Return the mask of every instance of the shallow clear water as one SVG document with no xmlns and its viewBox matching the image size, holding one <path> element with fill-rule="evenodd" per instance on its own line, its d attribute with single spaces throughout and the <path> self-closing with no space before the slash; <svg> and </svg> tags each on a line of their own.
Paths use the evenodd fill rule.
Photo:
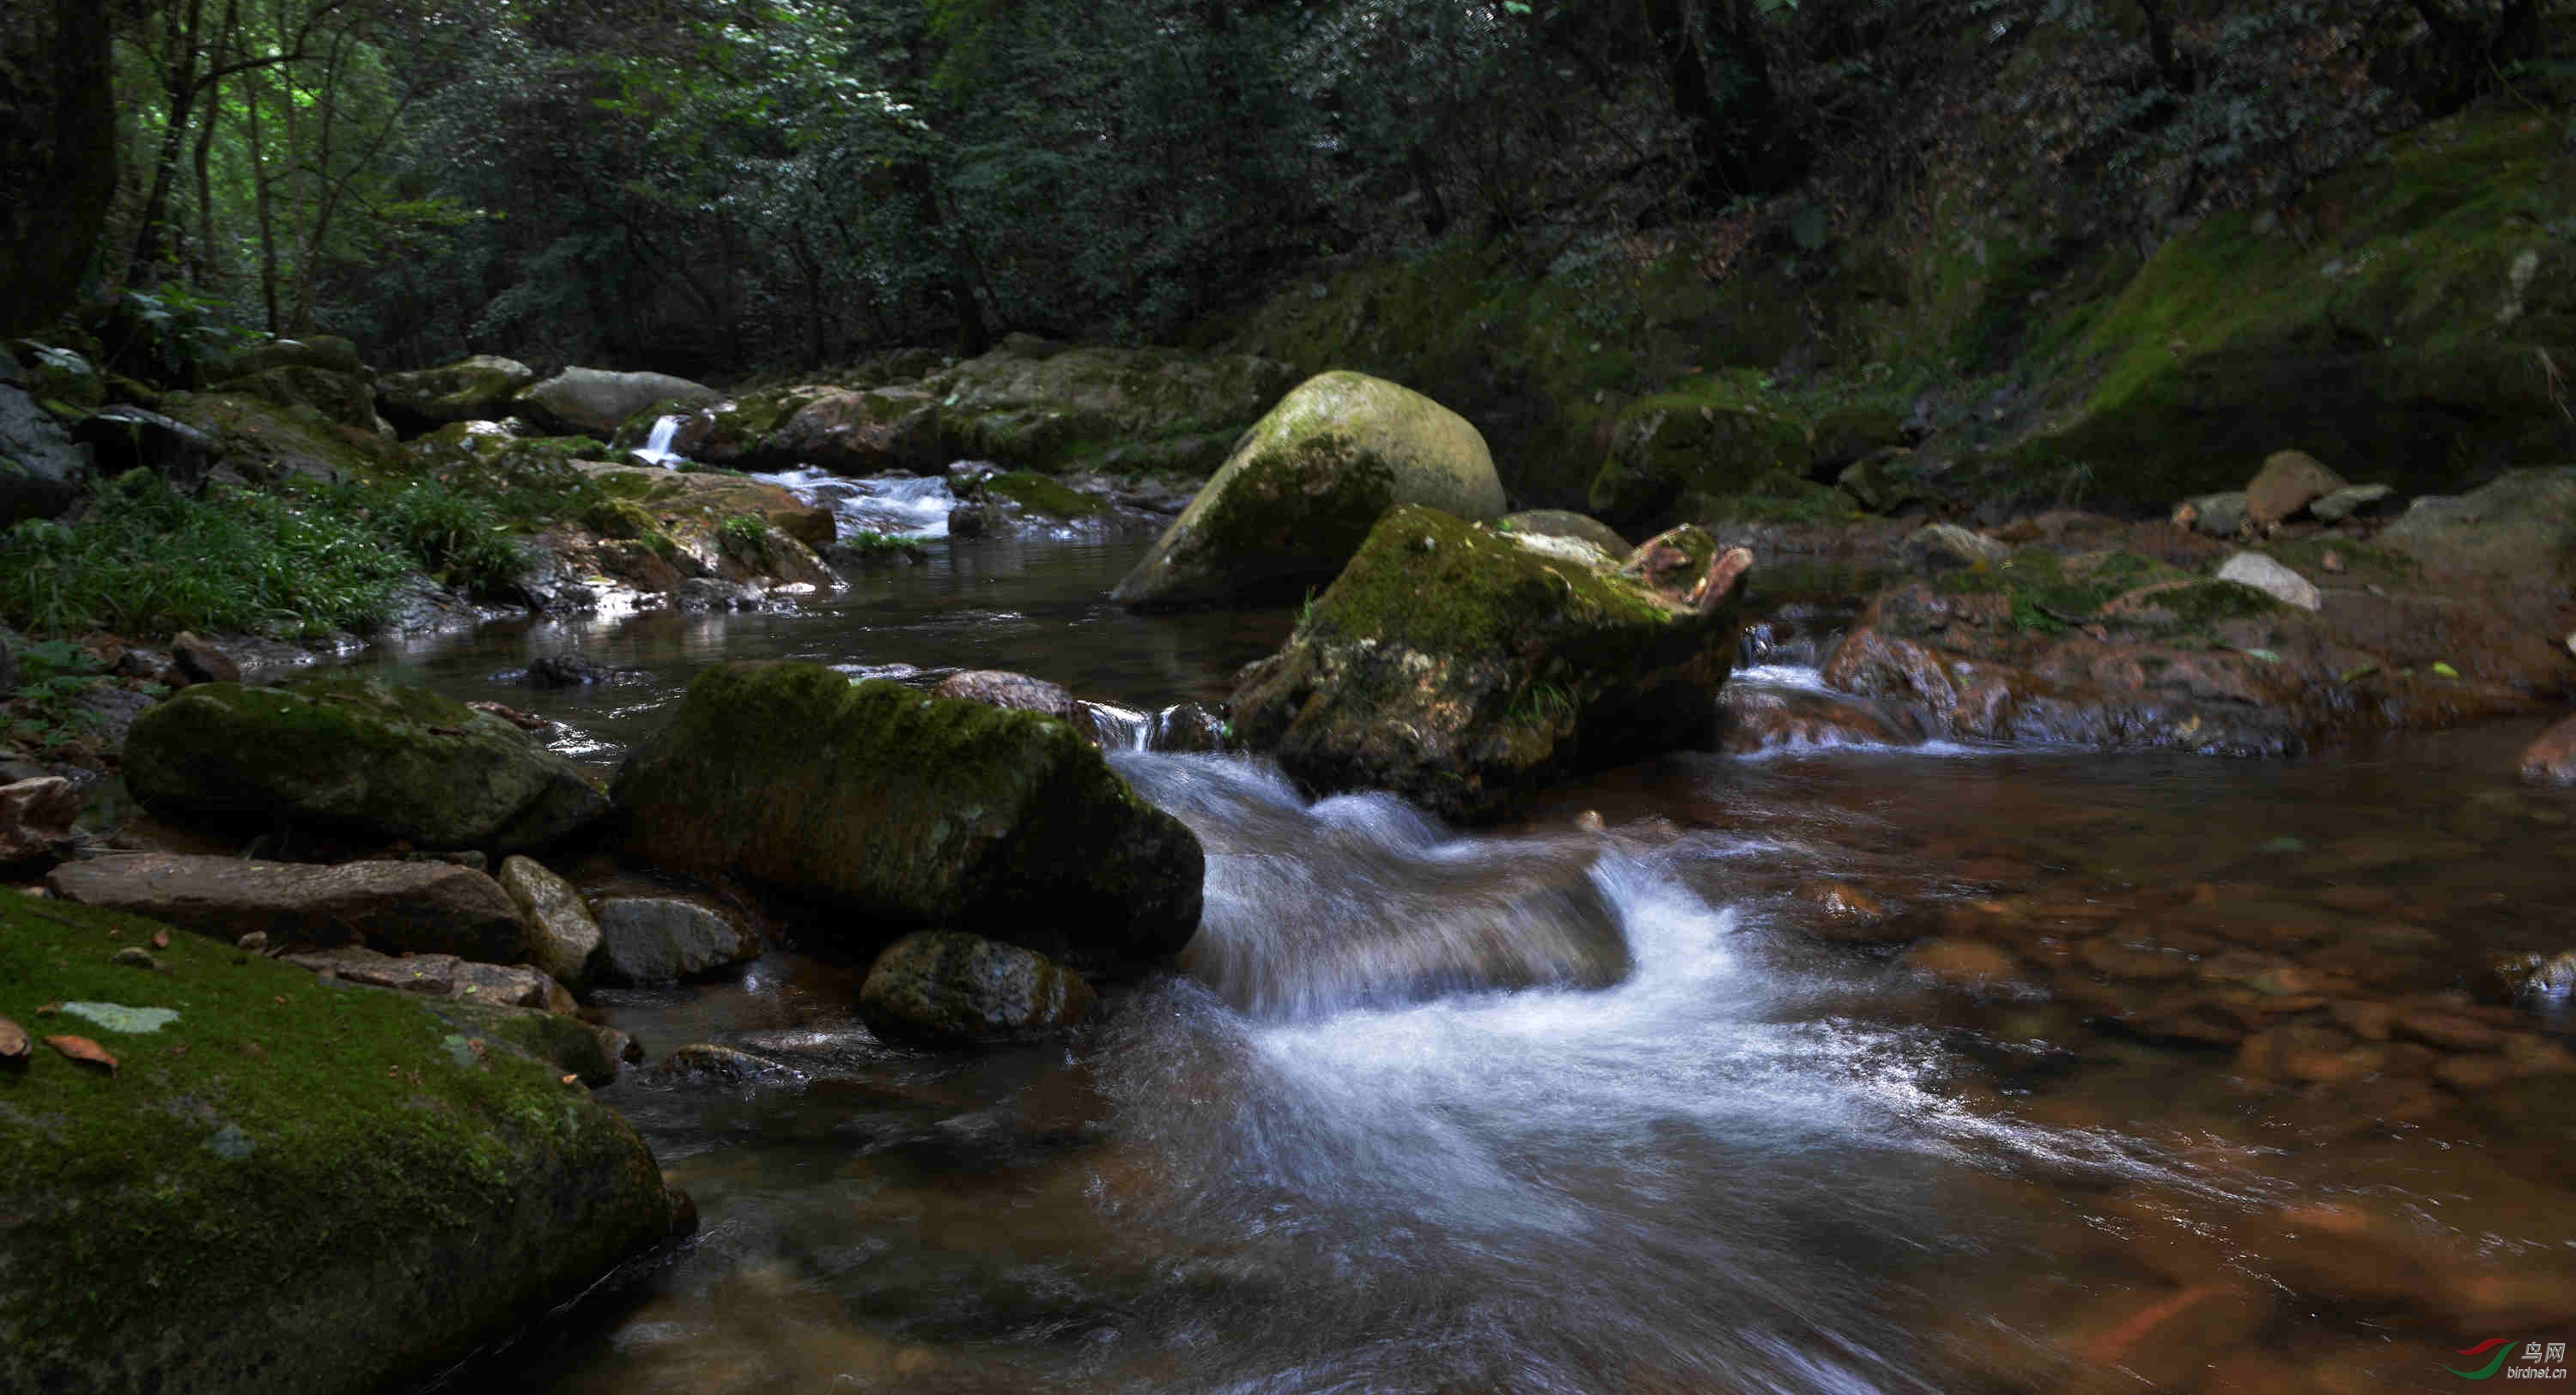
<svg viewBox="0 0 2576 1395">
<path fill-rule="evenodd" d="M 1970 993 L 1940 986 L 1881 949 L 1819 942 L 1818 882 L 1864 887 L 1900 916 L 2002 915 L 1999 905 L 2186 935 L 2274 925 L 2306 958 L 2451 988 L 2492 948 L 2567 948 L 2576 892 L 2564 870 L 2576 800 L 2511 785 L 2511 756 L 2539 722 L 2391 740 L 2284 764 L 1950 747 L 1673 756 L 1561 790 L 1517 826 L 1459 836 L 1382 795 L 1309 802 L 1257 760 L 1133 753 L 1114 758 L 1138 789 L 1194 825 L 1210 853 L 1207 919 L 1181 973 L 1113 989 L 1105 1019 L 1065 1043 L 964 1059 L 879 1047 L 854 1017 L 855 968 L 776 950 L 736 983 L 600 995 L 655 1056 L 689 1040 L 741 1045 L 784 1067 L 747 1086 L 664 1082 L 637 1070 L 606 1091 L 700 1204 L 703 1231 L 455 1378 L 458 1388 L 559 1392 L 1119 1391 L 1863 1391 L 2456 1388 L 2438 1361 L 2514 1313 L 2538 1324 L 2576 1281 L 2576 1171 L 2488 1130 L 2475 1110 L 2374 1079 L 2317 1085 L 2249 1077 L 2231 1051 L 2090 1031 L 2050 1001 L 2046 936 L 2024 943 L 2026 975 Z M 1150 538 L 1149 534 L 938 545 L 928 566 L 881 571 L 796 613 L 496 629 L 380 657 L 420 681 L 566 718 L 595 755 L 650 728 L 692 671 L 717 657 L 790 656 L 868 668 L 1012 667 L 1141 709 L 1215 695 L 1286 632 L 1286 615 L 1133 618 L 1100 599 Z M 2314 1259 L 2265 1228 L 2318 1207 L 2361 1207 L 2458 1256 L 2462 1285 L 2498 1273 L 2541 1294 L 2521 1310 L 2443 1299 L 2442 1273 L 2395 1297 L 2315 1304 Z M 491 676 L 568 647 L 638 675 L 599 689 L 532 692 Z M 1794 663 L 1749 680 L 1813 685 Z"/>
</svg>

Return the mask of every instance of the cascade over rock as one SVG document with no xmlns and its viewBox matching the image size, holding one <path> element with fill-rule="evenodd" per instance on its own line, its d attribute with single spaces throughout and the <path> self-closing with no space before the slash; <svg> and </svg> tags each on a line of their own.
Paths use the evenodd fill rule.
<svg viewBox="0 0 2576 1395">
<path fill-rule="evenodd" d="M 819 664 L 738 661 L 709 668 L 695 679 L 670 726 L 631 754 L 613 787 L 627 852 L 638 861 L 692 876 L 745 878 L 796 899 L 852 913 L 823 919 L 815 934 L 868 949 L 906 928 L 956 928 L 1026 947 L 1080 968 L 1137 966 L 1166 958 L 1186 942 L 1199 920 L 1203 858 L 1197 841 L 1179 821 L 1141 801 L 1069 724 L 1049 717 L 939 697 L 882 680 L 856 682 Z"/>
<path fill-rule="evenodd" d="M 506 721 L 429 692 L 351 675 L 322 675 L 279 689 L 218 682 L 193 686 L 136 718 L 124 751 L 124 774 L 146 805 L 259 820 L 308 819 L 429 848 L 525 849 L 550 843 L 606 812 L 607 801 L 566 757 L 538 746 Z"/>
<path fill-rule="evenodd" d="M 1488 531 L 1432 508 L 1404 504 L 1388 513 L 1278 654 L 1250 671 L 1232 697 L 1238 731 L 1256 749 L 1271 749 L 1291 775 L 1320 792 L 1386 788 L 1453 820 L 1492 819 L 1552 780 L 1674 748 L 1708 748 L 1717 737 L 1716 695 L 1732 666 L 1738 636 L 1736 583 L 1752 559 L 1743 549 L 1721 555 L 1705 532 L 1682 528 L 1641 546 L 1618 572 L 1602 569 L 1588 543 Z"/>
<path fill-rule="evenodd" d="M 1218 472 L 1114 591 L 1113 599 L 1134 608 L 1185 607 L 1284 593 L 1329 579 L 1352 556 L 1387 509 L 1403 503 L 1427 506 L 1473 522 L 1496 518 L 1505 511 L 1504 495 L 1484 440 L 1470 423 L 1430 399 L 1390 382 L 1345 370 L 1309 378 L 1252 427 Z"/>
</svg>

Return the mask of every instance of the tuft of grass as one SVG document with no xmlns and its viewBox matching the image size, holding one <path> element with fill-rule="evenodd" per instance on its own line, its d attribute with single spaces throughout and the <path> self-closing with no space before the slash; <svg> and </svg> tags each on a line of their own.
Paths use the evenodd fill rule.
<svg viewBox="0 0 2576 1395">
<path fill-rule="evenodd" d="M 768 524 L 764 518 L 750 514 L 738 514 L 726 518 L 717 528 L 719 547 L 729 556 L 746 565 L 765 565 L 769 560 Z"/>
</svg>

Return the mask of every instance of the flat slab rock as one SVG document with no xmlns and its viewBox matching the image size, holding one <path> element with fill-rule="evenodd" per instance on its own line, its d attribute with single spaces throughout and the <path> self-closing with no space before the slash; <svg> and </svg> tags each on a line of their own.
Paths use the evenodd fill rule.
<svg viewBox="0 0 2576 1395">
<path fill-rule="evenodd" d="M 444 954 L 393 956 L 357 946 L 344 946 L 329 950 L 281 956 L 286 962 L 351 983 L 464 1001 L 477 1001 L 563 1013 L 575 1012 L 577 1004 L 565 987 L 535 967 L 475 963 Z"/>
<path fill-rule="evenodd" d="M 49 873 L 48 883 L 57 894 L 72 901 L 124 911 L 229 942 L 256 930 L 277 946 L 333 946 L 358 941 L 380 951 L 454 955 L 483 963 L 505 963 L 521 958 L 527 937 L 516 906 L 490 876 L 446 862 L 372 861 L 323 866 L 168 853 L 129 853 L 66 864 Z"/>
</svg>

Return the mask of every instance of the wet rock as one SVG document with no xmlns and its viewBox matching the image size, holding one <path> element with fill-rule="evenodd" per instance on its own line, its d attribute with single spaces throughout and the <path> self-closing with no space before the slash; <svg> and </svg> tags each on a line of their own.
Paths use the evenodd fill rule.
<svg viewBox="0 0 2576 1395">
<path fill-rule="evenodd" d="M 91 472 L 89 455 L 74 444 L 59 425 L 30 395 L 18 387 L 0 385 L 0 458 L 13 462 L 17 468 L 0 472 L 0 528 L 28 518 L 51 518 L 67 509 L 87 485 Z"/>
<path fill-rule="evenodd" d="M 630 1126 L 490 1021 L 553 1022 L 575 1048 L 591 1036 L 578 1021 L 390 993 L 334 989 L 292 967 L 180 940 L 167 990 L 185 1001 L 177 1021 L 127 1057 L 112 1087 L 41 1065 L 12 1080 L 0 1136 L 0 1269 L 46 1278 L 10 1287 L 11 1340 L 0 1344 L 0 1389 L 345 1391 L 407 1388 L 433 1377 L 475 1347 L 580 1294 L 617 1265 L 668 1235 L 673 1205 L 650 1151 Z M 14 895 L 0 905 L 0 979 L 18 984 L 41 963 L 51 991 L 69 1000 L 131 1001 L 140 977 L 80 953 L 120 921 L 86 907 L 43 902 L 45 917 L 18 912 Z M 154 1239 L 139 1245 L 130 1227 L 149 1224 Z"/>
<path fill-rule="evenodd" d="M 2310 611 L 2319 610 L 2322 604 L 2318 587 L 2286 566 L 2261 553 L 2241 552 L 2230 558 L 2215 574 L 2218 580 L 2252 587 L 2287 605 Z"/>
<path fill-rule="evenodd" d="M 30 876 L 69 856 L 77 838 L 72 825 L 86 801 L 85 792 L 70 780 L 59 776 L 45 776 L 19 780 L 0 787 L 0 869 L 14 876 Z"/>
<path fill-rule="evenodd" d="M 1474 522 L 1498 518 L 1506 503 L 1485 442 L 1472 425 L 1436 402 L 1387 381 L 1337 370 L 1305 381 L 1254 425 L 1190 505 L 1111 594 L 1113 599 L 1132 608 L 1172 608 L 1281 595 L 1328 581 L 1356 553 L 1382 515 L 1395 505 L 1424 505 Z"/>
<path fill-rule="evenodd" d="M 2273 526 L 2306 508 L 2314 501 L 2348 487 L 2347 482 L 2313 457 L 2295 450 L 2278 452 L 2268 457 L 2246 489 L 2248 516 L 2257 528 Z"/>
<path fill-rule="evenodd" d="M 794 1078 L 800 1074 L 791 1068 L 739 1049 L 706 1043 L 691 1043 L 675 1048 L 652 1070 L 655 1079 L 730 1084 L 740 1084 L 768 1077 Z"/>
<path fill-rule="evenodd" d="M 1893 916 L 1879 898 L 1862 888 L 1844 882 L 1814 881 L 1800 884 L 1793 893 L 1797 899 L 1815 908 L 1819 913 L 1800 922 L 1799 929 L 1813 937 L 1840 943 L 1871 944 L 1902 943 L 1917 937 L 1919 929 Z"/>
<path fill-rule="evenodd" d="M 2249 496 L 2243 490 L 2200 495 L 2187 500 L 2174 511 L 2172 522 L 2206 536 L 2233 539 L 2246 531 L 2252 518 Z"/>
<path fill-rule="evenodd" d="M 536 382 L 535 372 L 519 361 L 488 355 L 476 355 L 435 368 L 409 372 L 380 374 L 375 385 L 376 407 L 401 430 L 417 433 L 450 423 L 496 419 L 508 415 L 513 398 Z"/>
<path fill-rule="evenodd" d="M 579 654 L 550 654 L 531 661 L 526 670 L 524 680 L 529 686 L 550 689 L 575 687 L 613 682 L 619 676 L 617 671 Z"/>
<path fill-rule="evenodd" d="M 2500 1050 L 2506 1042 L 2506 1033 L 2468 1017 L 2434 1010 L 2418 1010 L 2402 1013 L 2393 1020 L 2397 1034 L 2444 1050 L 2458 1052 L 2491 1052 Z"/>
<path fill-rule="evenodd" d="M 217 442 L 206 433 L 161 414 L 125 404 L 101 410 L 75 425 L 71 439 L 89 448 L 102 476 L 112 477 L 134 469 L 146 469 L 162 477 L 174 488 L 191 495 L 200 489 L 221 455 Z"/>
<path fill-rule="evenodd" d="M 2520 759 L 2519 774 L 2525 782 L 2554 786 L 2576 785 L 2576 717 L 2569 717 L 2551 726 L 2525 748 Z"/>
<path fill-rule="evenodd" d="M 568 881 L 527 856 L 513 855 L 505 859 L 496 881 L 517 908 L 527 928 L 527 960 L 548 975 L 576 991 L 584 987 L 604 968 L 608 950 L 603 933 L 577 889 Z"/>
<path fill-rule="evenodd" d="M 1908 535 L 1898 547 L 1899 564 L 1911 571 L 1933 573 L 1996 565 L 2012 554 L 2011 547 L 1956 524 L 1930 523 Z"/>
<path fill-rule="evenodd" d="M 122 771 L 138 798 L 152 807 L 239 818 L 266 827 L 281 819 L 313 820 L 428 848 L 496 847 L 505 852 L 545 845 L 602 815 L 608 801 L 566 757 L 537 745 L 510 724 L 424 690 L 390 685 L 375 679 L 335 674 L 309 677 L 284 690 L 220 682 L 191 687 L 137 717 L 125 745 Z"/>
<path fill-rule="evenodd" d="M 2021 965 L 2009 951 L 1982 941 L 1942 938 L 1919 944 L 1906 953 L 1901 962 L 1907 969 L 1956 987 L 1988 987 L 2011 981 L 2020 975 Z"/>
<path fill-rule="evenodd" d="M 760 956 L 761 938 L 730 909 L 708 898 L 680 895 L 601 895 L 590 906 L 604 944 L 595 977 L 604 983 L 657 984 L 726 974 Z"/>
<path fill-rule="evenodd" d="M 1231 748 L 1231 722 L 1219 712 L 1197 702 L 1185 702 L 1166 708 L 1155 714 L 1147 739 L 1147 748 L 1154 751 L 1191 753 L 1224 751 Z"/>
<path fill-rule="evenodd" d="M 2472 993 L 2485 1003 L 2512 1006 L 2529 997 L 2567 997 L 2576 987 L 2576 950 L 2555 953 L 2523 951 L 2492 954 L 2484 963 L 2483 972 L 2472 978 Z"/>
<path fill-rule="evenodd" d="M 1388 513 L 1331 587 L 1316 599 L 1282 651 L 1247 673 L 1230 702 L 1238 735 L 1253 748 L 1272 750 L 1292 775 L 1315 790 L 1389 789 L 1447 819 L 1500 818 L 1522 796 L 1564 776 L 1679 747 L 1707 748 L 1717 736 L 1715 695 L 1734 662 L 1742 576 L 1752 557 L 1741 549 L 1720 555 L 1707 535 L 1692 528 L 1641 547 L 1621 573 L 1609 573 L 1428 508 L 1405 504 Z M 1668 582 L 1683 594 L 1676 600 L 1657 589 Z"/>
<path fill-rule="evenodd" d="M 721 401 L 721 394 L 701 384 L 659 373 L 612 371 L 570 366 L 553 377 L 522 390 L 512 401 L 513 409 L 533 419 L 551 432 L 608 438 L 628 418 L 650 406 L 667 402 L 702 407 Z"/>
<path fill-rule="evenodd" d="M 1097 997 L 1082 977 L 1029 950 L 958 932 L 927 931 L 900 938 L 876 958 L 859 992 L 860 1017 L 881 1040 L 934 1046 L 962 1046 L 1020 1039 L 1073 1026 L 1087 1016 Z"/>
<path fill-rule="evenodd" d="M 381 951 L 452 954 L 483 963 L 509 963 L 521 958 L 527 938 L 516 907 L 495 881 L 479 872 L 443 862 L 375 861 L 326 866 L 164 853 L 129 853 L 64 864 L 48 876 L 48 886 L 65 899 L 135 914 L 231 943 L 245 933 L 264 932 L 272 944 L 333 946 L 355 941 Z"/>
<path fill-rule="evenodd" d="M 969 670 L 949 676 L 934 691 L 940 696 L 974 701 L 1009 710 L 1034 712 L 1059 719 L 1070 719 L 1076 703 L 1070 691 L 1058 684 L 1013 672 Z"/>
<path fill-rule="evenodd" d="M 1185 943 L 1200 917 L 1203 861 L 1196 838 L 1174 818 L 1140 801 L 1097 752 L 1065 723 L 929 694 L 879 679 L 858 682 L 820 665 L 784 663 L 727 663 L 700 674 L 667 730 L 638 748 L 615 783 L 627 850 L 639 862 L 690 875 L 738 876 L 853 913 L 815 931 L 860 947 L 901 927 L 964 926 L 1086 969 L 1161 961 Z"/>
<path fill-rule="evenodd" d="M 2330 524 L 2343 522 L 2394 495 L 2393 487 L 2383 484 L 2365 484 L 2338 489 L 2309 503 L 2309 513 L 2318 520 Z"/>
<path fill-rule="evenodd" d="M 828 390 L 797 406 L 757 448 L 759 457 L 772 463 L 816 468 L 847 476 L 867 476 L 890 470 L 912 473 L 936 472 L 949 450 L 939 398 L 918 388 L 892 386 L 852 391 Z"/>
<path fill-rule="evenodd" d="M 1898 746 L 1920 745 L 1927 737 L 1921 717 L 1903 706 L 1808 689 L 1763 687 L 1737 681 L 1728 683 L 1720 692 L 1720 748 L 1732 754 L 1750 754 L 1771 750 L 1863 745 Z"/>
<path fill-rule="evenodd" d="M 329 950 L 280 956 L 285 962 L 350 983 L 417 994 L 568 1013 L 578 1006 L 564 986 L 539 969 L 526 965 L 506 966 L 462 960 L 447 954 L 409 954 L 398 957 L 350 944 Z"/>
</svg>

